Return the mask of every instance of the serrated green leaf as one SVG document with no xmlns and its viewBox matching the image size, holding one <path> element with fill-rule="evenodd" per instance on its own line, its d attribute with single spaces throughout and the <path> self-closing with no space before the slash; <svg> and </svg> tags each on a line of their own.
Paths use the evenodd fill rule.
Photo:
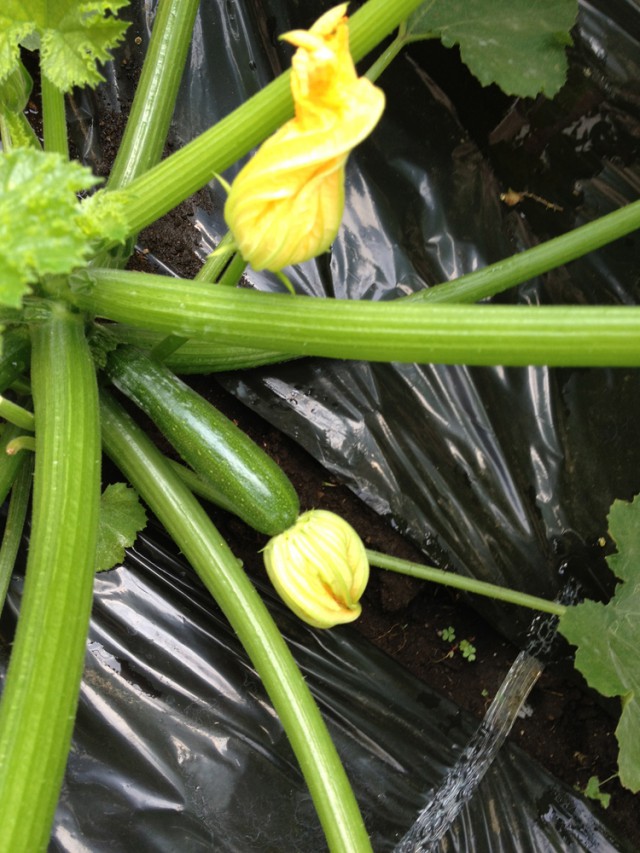
<svg viewBox="0 0 640 853">
<path fill-rule="evenodd" d="M 0 155 L 0 304 L 12 307 L 20 307 L 22 297 L 29 291 L 29 285 L 44 275 L 64 274 L 85 263 L 89 253 L 91 242 L 81 227 L 81 209 L 76 193 L 94 185 L 99 181 L 89 170 L 77 163 L 67 161 L 59 155 L 25 148 Z"/>
<path fill-rule="evenodd" d="M 22 62 L 18 61 L 13 70 L 0 85 L 0 107 L 4 110 L 15 112 L 25 110 L 33 87 L 33 80 Z"/>
<path fill-rule="evenodd" d="M 4 81 L 0 83 L 0 115 L 2 119 L 2 140 L 5 151 L 18 147 L 40 147 L 37 137 L 23 112 L 26 106 L 32 90 L 33 82 L 30 75 L 22 63 L 18 61 L 13 70 Z"/>
<path fill-rule="evenodd" d="M 96 556 L 96 571 L 105 571 L 111 569 L 123 561 L 125 554 L 125 548 L 130 547 L 135 542 L 138 532 L 146 526 L 147 520 L 146 513 L 135 491 L 124 483 L 117 483 L 107 487 L 101 496 L 98 538 Z"/>
<path fill-rule="evenodd" d="M 462 60 L 483 85 L 495 83 L 508 94 L 524 97 L 532 97 L 540 93 L 552 96 L 557 93 L 565 81 L 567 68 L 566 46 L 571 43 L 570 30 L 576 20 L 578 8 L 577 0 L 463 0 L 428 0 L 406 20 L 406 41 L 437 37 L 448 47 L 459 45 Z"/>
<path fill-rule="evenodd" d="M 610 567 L 620 581 L 611 600 L 606 604 L 588 601 L 569 608 L 559 621 L 559 630 L 568 641 L 577 646 L 575 663 L 590 685 L 605 696 L 622 698 L 622 711 L 616 734 L 619 746 L 619 773 L 621 784 L 635 792 L 640 791 L 640 657 L 637 652 L 640 647 L 640 495 L 631 502 L 617 501 L 612 505 L 609 517 L 609 531 L 617 546 L 617 553 L 607 558 Z"/>
<path fill-rule="evenodd" d="M 130 197 L 125 190 L 99 190 L 83 200 L 81 207 L 80 226 L 88 238 L 95 243 L 123 243 L 131 232 L 126 217 L 126 206 Z"/>
<path fill-rule="evenodd" d="M 128 24 L 114 17 L 120 8 L 128 4 L 128 0 L 3 0 L 0 16 L 0 82 L 9 75 L 18 61 L 20 42 L 28 40 L 31 45 L 37 39 L 41 52 L 41 70 L 53 84 L 63 91 L 70 91 L 73 86 L 95 85 L 103 79 L 96 67 L 96 62 L 107 62 L 111 57 L 110 51 L 121 41 Z"/>
</svg>

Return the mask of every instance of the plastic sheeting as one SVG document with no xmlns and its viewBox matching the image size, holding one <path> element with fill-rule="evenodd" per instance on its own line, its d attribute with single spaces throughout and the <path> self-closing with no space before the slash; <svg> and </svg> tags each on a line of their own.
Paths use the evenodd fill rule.
<svg viewBox="0 0 640 853">
<path fill-rule="evenodd" d="M 303 446 L 424 551 L 426 559 L 456 572 L 553 598 L 572 574 L 595 598 L 605 592 L 609 577 L 597 539 L 606 533 L 606 514 L 614 498 L 630 499 L 640 488 L 639 450 L 635 437 L 640 409 L 640 374 L 635 370 L 577 370 L 470 368 L 462 366 L 365 364 L 314 359 L 224 377 L 223 382 L 240 399 Z M 582 3 L 568 82 L 556 100 L 510 101 L 478 86 L 430 43 L 414 46 L 377 81 L 387 91 L 388 107 L 378 128 L 350 159 L 344 224 L 330 254 L 293 272 L 296 289 L 305 294 L 384 300 L 458 277 L 625 204 L 640 196 L 638 80 L 640 12 L 636 3 Z M 637 268 L 639 238 L 635 234 L 497 299 L 531 303 L 636 303 L 640 290 Z M 238 58 L 226 97 L 247 95 L 255 81 L 237 71 L 247 62 L 261 68 L 261 42 L 242 27 L 231 37 L 212 9 L 192 63 L 190 81 L 202 80 L 199 56 L 220 55 L 220 30 Z M 186 83 L 177 132 L 189 137 L 208 124 L 215 114 L 208 87 Z M 485 600 L 476 603 L 485 617 L 516 642 L 522 642 L 528 615 Z M 499 196 L 510 187 L 527 194 L 515 208 L 503 204 Z M 274 279 L 249 271 L 249 277 L 258 288 L 282 288 Z M 200 221 L 204 237 L 222 228 L 224 224 L 208 216 Z"/>
<path fill-rule="evenodd" d="M 49 853 L 172 852 L 263 853 L 319 853 L 327 848 L 310 797 L 278 719 L 240 645 L 208 594 L 157 528 L 132 548 L 123 567 L 97 576 L 86 666 L 73 742 Z M 375 852 L 392 851 L 423 805 L 429 789 L 437 785 L 477 727 L 477 721 L 431 691 L 349 628 L 322 632 L 304 626 L 277 601 L 269 604 L 322 710 L 352 781 Z M 511 853 L 558 851 L 621 852 L 631 848 L 612 838 L 579 796 L 550 776 L 517 748 L 504 748 L 443 842 L 442 850 Z M 23 583 L 14 578 L 2 623 L 2 638 L 10 637 Z M 1 643 L 0 662 L 5 666 L 10 644 Z"/>
<path fill-rule="evenodd" d="M 427 558 L 457 571 L 552 597 L 572 574 L 596 593 L 607 585 L 598 541 L 611 499 L 630 496 L 640 488 L 637 442 L 638 372 L 622 370 L 469 369 L 464 367 L 383 365 L 307 360 L 223 378 L 237 396 L 295 439 L 422 548 Z M 457 277 L 638 197 L 638 6 L 622 2 L 583 3 L 569 84 L 553 105 L 543 101 L 509 102 L 472 88 L 483 121 L 463 115 L 463 101 L 452 102 L 439 48 L 415 46 L 382 76 L 390 105 L 378 130 L 349 160 L 346 219 L 330 254 L 291 273 L 298 292 L 383 300 Z M 142 539 L 123 567 L 98 577 L 86 672 L 70 761 L 51 843 L 51 851 L 317 851 L 325 848 L 313 807 L 278 721 L 249 664 L 212 602 L 157 532 Z M 322 634 L 295 622 L 277 607 L 279 620 L 327 717 L 355 787 L 376 851 L 392 850 L 477 725 L 345 628 Z M 309 1 L 302 12 L 297 2 L 203 2 L 176 118 L 175 135 L 185 142 L 259 88 L 286 64 L 287 52 L 274 35 L 311 22 L 329 4 Z M 514 748 L 505 748 L 447 836 L 441 849 L 467 851 L 625 850 L 624 842 L 612 840 L 585 803 Z M 637 239 L 633 236 L 500 298 L 527 302 L 636 302 L 638 296 Z M 203 256 L 223 231 L 220 190 L 210 188 L 212 204 L 196 216 Z M 514 639 L 521 639 L 527 626 L 509 610 L 483 602 L 483 614 Z M 529 197 L 510 210 L 498 198 L 509 186 L 534 193 L 563 208 L 561 212 Z M 128 93 L 128 77 L 114 71 L 103 94 L 106 103 Z M 88 154 L 98 143 L 90 112 L 78 107 Z M 3 637 L 9 638 L 21 587 L 17 578 L 3 622 Z M 153 2 L 133 3 L 143 37 L 153 15 Z M 271 277 L 250 273 L 257 288 L 281 287 Z"/>
</svg>

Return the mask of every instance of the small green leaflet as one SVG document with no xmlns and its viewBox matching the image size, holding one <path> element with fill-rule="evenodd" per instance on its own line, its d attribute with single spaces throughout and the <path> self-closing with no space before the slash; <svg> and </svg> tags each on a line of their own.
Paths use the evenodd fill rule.
<svg viewBox="0 0 640 853">
<path fill-rule="evenodd" d="M 22 297 L 29 291 L 29 285 L 46 274 L 64 274 L 85 263 L 90 252 L 91 238 L 85 233 L 82 209 L 76 195 L 80 190 L 89 188 L 99 182 L 88 169 L 75 162 L 68 162 L 59 155 L 31 149 L 17 149 L 7 154 L 0 154 L 0 306 L 20 307 Z"/>
<path fill-rule="evenodd" d="M 588 600 L 568 609 L 559 621 L 559 630 L 568 641 L 577 646 L 575 663 L 592 687 L 605 696 L 622 698 L 622 712 L 616 732 L 619 748 L 619 777 L 622 784 L 634 792 L 640 791 L 640 650 L 640 496 L 636 496 L 632 502 L 615 501 L 608 516 L 609 532 L 619 551 L 606 559 L 610 568 L 620 581 L 611 600 L 606 605 Z"/>
<path fill-rule="evenodd" d="M 41 71 L 60 90 L 69 91 L 75 86 L 95 85 L 103 79 L 96 67 L 96 62 L 107 62 L 111 57 L 110 51 L 121 41 L 128 24 L 115 18 L 117 11 L 128 4 L 128 0 L 3 0 L 0 12 L 0 83 L 12 72 L 18 61 L 20 43 L 26 41 L 29 47 L 38 46 L 40 50 Z"/>
<path fill-rule="evenodd" d="M 107 487 L 101 497 L 100 512 L 96 558 L 96 571 L 105 571 L 111 569 L 122 562 L 125 555 L 125 549 L 133 544 L 139 531 L 145 527 L 147 522 L 146 513 L 135 491 L 124 483 L 117 483 Z"/>
<path fill-rule="evenodd" d="M 604 809 L 609 807 L 611 799 L 611 795 L 602 791 L 601 788 L 602 784 L 597 776 L 590 776 L 583 792 L 586 797 L 600 803 Z"/>
<path fill-rule="evenodd" d="M 495 83 L 508 94 L 524 97 L 533 97 L 542 92 L 550 97 L 557 93 L 565 81 L 567 66 L 565 48 L 572 43 L 569 32 L 576 20 L 578 8 L 577 0 L 428 0 L 407 19 L 404 37 L 407 42 L 427 38 L 439 38 L 447 48 L 459 44 L 462 59 L 483 86 Z"/>
</svg>

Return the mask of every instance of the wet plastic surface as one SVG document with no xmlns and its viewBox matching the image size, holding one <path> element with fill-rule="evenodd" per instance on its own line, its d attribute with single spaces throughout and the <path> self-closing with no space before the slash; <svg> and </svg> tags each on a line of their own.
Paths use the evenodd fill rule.
<svg viewBox="0 0 640 853">
<path fill-rule="evenodd" d="M 277 717 L 239 643 L 203 587 L 157 528 L 142 536 L 123 567 L 97 576 L 86 667 L 72 748 L 49 853 L 130 853 L 224 851 L 230 853 L 319 853 L 327 848 L 311 800 Z M 322 632 L 306 627 L 274 600 L 270 606 L 322 710 L 353 784 L 376 853 L 391 851 L 477 727 L 477 721 L 431 691 L 349 628 Z M 445 840 L 446 850 L 503 853 L 561 851 L 624 852 L 575 793 L 555 780 L 517 748 L 504 748 Z M 14 579 L 2 624 L 2 637 L 10 635 L 22 584 Z M 1 664 L 5 665 L 9 646 L 2 642 Z"/>
<path fill-rule="evenodd" d="M 226 376 L 223 381 L 237 396 L 297 441 L 421 547 L 427 558 L 453 570 L 551 597 L 574 574 L 596 593 L 608 584 L 599 544 L 610 502 L 640 490 L 637 437 L 639 373 L 623 370 L 468 369 L 464 367 L 372 365 L 311 360 Z M 638 197 L 638 6 L 622 2 L 582 3 L 580 38 L 572 52 L 572 80 L 556 104 L 507 101 L 466 79 L 449 94 L 445 56 L 431 45 L 416 45 L 381 78 L 390 103 L 382 125 L 350 160 L 345 221 L 332 253 L 290 275 L 298 292 L 381 300 L 457 277 Z M 156 534 L 143 539 L 125 567 L 98 577 L 85 680 L 70 762 L 51 845 L 51 851 L 319 851 L 325 847 L 315 813 L 284 735 L 255 675 L 208 595 Z M 356 790 L 376 851 L 392 850 L 477 725 L 347 629 L 316 633 L 279 612 L 279 619 L 327 716 Z M 505 748 L 448 836 L 446 850 L 468 851 L 625 850 L 623 841 L 612 841 L 584 802 L 515 749 Z M 297 3 L 219 2 L 204 0 L 176 119 L 176 134 L 185 142 L 267 82 L 287 58 L 275 34 L 311 22 L 327 4 L 307 3 L 303 22 Z M 637 302 L 638 237 L 631 237 L 500 298 L 531 302 Z M 223 231 L 220 189 L 211 187 L 212 205 L 197 216 L 203 255 Z M 529 618 L 484 601 L 482 614 L 518 642 Z M 562 212 L 526 196 L 514 209 L 501 204 L 500 194 L 511 186 L 544 197 Z M 111 75 L 111 99 L 130 85 L 125 75 Z M 152 17 L 152 2 L 139 4 L 141 33 Z M 259 288 L 281 288 L 275 278 L 251 273 Z M 5 614 L 3 637 L 10 637 L 12 612 Z M 19 594 L 19 581 L 12 587 L 12 610 Z M 467 102 L 477 102 L 473 116 L 463 111 Z"/>
<path fill-rule="evenodd" d="M 634 438 L 640 412 L 640 373 L 635 370 L 574 370 L 478 368 L 436 365 L 389 365 L 323 361 L 316 358 L 224 377 L 226 387 L 277 427 L 292 436 L 378 512 L 388 517 L 424 551 L 426 559 L 454 571 L 547 597 L 555 597 L 571 575 L 594 597 L 605 593 L 609 577 L 598 541 L 606 532 L 606 513 L 614 498 L 630 499 L 640 488 L 639 450 Z M 638 80 L 639 10 L 633 3 L 583 3 L 568 83 L 555 101 L 510 101 L 468 79 L 451 83 L 449 57 L 428 43 L 414 46 L 378 80 L 388 94 L 388 108 L 380 125 L 349 161 L 345 222 L 330 254 L 292 277 L 299 293 L 382 300 L 455 278 L 621 206 L 640 196 Z M 640 294 L 637 266 L 640 239 L 635 234 L 496 299 L 532 303 L 635 304 Z M 513 640 L 522 643 L 528 615 L 484 600 L 478 604 L 484 616 Z M 518 205 L 510 208 L 499 199 L 510 187 L 523 194 Z M 281 286 L 249 270 L 249 278 L 260 288 Z M 190 115 L 192 124 L 203 115 L 196 108 Z"/>
</svg>

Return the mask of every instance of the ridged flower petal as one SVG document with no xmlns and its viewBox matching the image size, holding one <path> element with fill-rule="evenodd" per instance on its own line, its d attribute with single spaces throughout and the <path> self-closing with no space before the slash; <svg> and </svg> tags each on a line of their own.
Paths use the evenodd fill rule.
<svg viewBox="0 0 640 853">
<path fill-rule="evenodd" d="M 307 623 L 320 628 L 328 628 L 355 620 L 361 613 L 360 600 L 369 578 L 369 565 L 362 541 L 350 525 L 336 514 L 322 510 L 312 510 L 301 515 L 292 527 L 270 540 L 264 551 L 264 559 L 268 574 L 277 592 L 294 613 Z"/>
</svg>

